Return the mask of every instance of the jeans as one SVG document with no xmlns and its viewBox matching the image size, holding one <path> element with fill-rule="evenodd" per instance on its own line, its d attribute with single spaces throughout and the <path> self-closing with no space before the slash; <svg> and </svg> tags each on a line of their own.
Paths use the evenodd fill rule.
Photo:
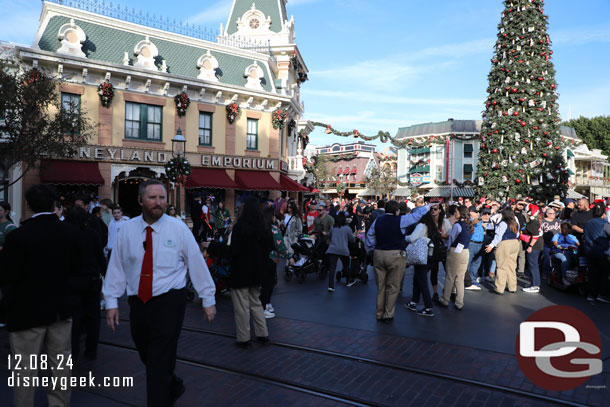
<svg viewBox="0 0 610 407">
<path fill-rule="evenodd" d="M 551 270 L 551 266 L 550 262 L 551 256 L 551 248 L 547 246 L 544 246 L 543 251 L 542 249 L 543 261 L 542 274 L 545 276 L 549 274 Z"/>
<path fill-rule="evenodd" d="M 561 261 L 561 277 L 565 277 L 566 273 L 574 263 L 577 258 L 578 257 L 570 251 L 561 252 L 553 253 L 551 257 Z"/>
<path fill-rule="evenodd" d="M 428 286 L 428 281 L 427 274 L 430 269 L 430 265 L 427 264 L 423 265 L 414 265 L 413 292 L 412 301 L 417 304 L 419 302 L 420 294 L 423 298 L 425 309 L 432 309 L 432 302 Z"/>
<path fill-rule="evenodd" d="M 469 245 L 469 263 L 468 270 L 472 279 L 473 283 L 476 282 L 476 279 L 478 276 L 482 261 L 484 253 L 485 253 L 483 249 L 482 243 L 476 243 L 471 241 Z"/>
<path fill-rule="evenodd" d="M 527 268 L 531 276 L 532 286 L 539 287 L 540 285 L 539 259 L 540 255 L 540 250 L 532 250 L 530 254 L 526 252 L 527 262 Z"/>
</svg>

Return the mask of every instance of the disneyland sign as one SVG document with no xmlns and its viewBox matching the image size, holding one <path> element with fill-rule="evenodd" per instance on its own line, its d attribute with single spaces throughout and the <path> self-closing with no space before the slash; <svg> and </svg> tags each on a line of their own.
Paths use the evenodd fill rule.
<svg viewBox="0 0 610 407">
<path fill-rule="evenodd" d="M 87 146 L 80 148 L 78 158 L 103 161 L 135 163 L 140 163 L 152 165 L 161 165 L 167 162 L 173 156 L 169 152 L 158 150 L 148 150 L 133 148 L 107 147 L 99 146 Z M 208 154 L 187 153 L 186 157 L 192 165 L 197 166 L 222 168 L 227 169 L 247 169 L 270 170 L 278 170 L 279 166 L 279 159 L 251 157 Z"/>
</svg>

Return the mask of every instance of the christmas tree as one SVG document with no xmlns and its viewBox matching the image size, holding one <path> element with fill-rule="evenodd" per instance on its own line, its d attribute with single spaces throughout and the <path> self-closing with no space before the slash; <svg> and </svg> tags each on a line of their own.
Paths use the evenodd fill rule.
<svg viewBox="0 0 610 407">
<path fill-rule="evenodd" d="M 569 176 L 564 158 L 557 101 L 557 91 L 550 39 L 547 31 L 548 19 L 543 10 L 543 0 L 507 0 L 503 11 L 489 77 L 488 96 L 484 112 L 476 183 L 478 195 L 503 199 L 507 197 L 513 198 L 530 197 L 548 202 L 556 195 L 565 196 Z"/>
</svg>

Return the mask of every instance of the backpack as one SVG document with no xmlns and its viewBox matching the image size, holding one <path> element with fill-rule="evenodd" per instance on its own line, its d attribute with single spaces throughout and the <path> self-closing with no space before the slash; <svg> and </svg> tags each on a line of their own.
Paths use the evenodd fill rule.
<svg viewBox="0 0 610 407">
<path fill-rule="evenodd" d="M 433 254 L 432 256 L 436 261 L 443 262 L 446 260 L 448 250 L 445 242 L 443 241 L 441 233 L 436 229 L 430 238 L 430 243 L 434 245 L 433 250 Z"/>
</svg>

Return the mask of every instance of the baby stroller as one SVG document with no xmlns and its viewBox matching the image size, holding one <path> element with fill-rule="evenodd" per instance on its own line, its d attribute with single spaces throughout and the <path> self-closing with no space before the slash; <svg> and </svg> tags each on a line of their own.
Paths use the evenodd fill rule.
<svg viewBox="0 0 610 407">
<path fill-rule="evenodd" d="M 350 259 L 350 264 L 348 270 L 350 276 L 343 275 L 342 271 L 337 271 L 336 276 L 336 280 L 339 281 L 344 277 L 348 280 L 354 280 L 357 278 L 361 280 L 365 285 L 368 281 L 367 266 L 366 262 L 367 256 L 363 241 L 359 238 L 356 238 L 354 243 L 349 243 Z"/>
<path fill-rule="evenodd" d="M 228 291 L 228 283 L 230 268 L 229 248 L 226 244 L 226 240 L 220 241 L 217 239 L 211 241 L 207 249 L 208 254 L 211 259 L 211 265 L 209 265 L 210 273 L 216 285 L 216 293 L 223 293 Z"/>
<path fill-rule="evenodd" d="M 321 255 L 324 244 L 318 241 L 315 237 L 304 235 L 299 238 L 299 240 L 291 246 L 294 252 L 293 257 L 295 265 L 288 265 L 285 269 L 285 273 L 284 277 L 286 281 L 291 281 L 295 275 L 298 282 L 303 283 L 308 273 L 317 273 L 320 279 L 326 278 L 326 268 L 323 264 L 323 255 Z"/>
</svg>

